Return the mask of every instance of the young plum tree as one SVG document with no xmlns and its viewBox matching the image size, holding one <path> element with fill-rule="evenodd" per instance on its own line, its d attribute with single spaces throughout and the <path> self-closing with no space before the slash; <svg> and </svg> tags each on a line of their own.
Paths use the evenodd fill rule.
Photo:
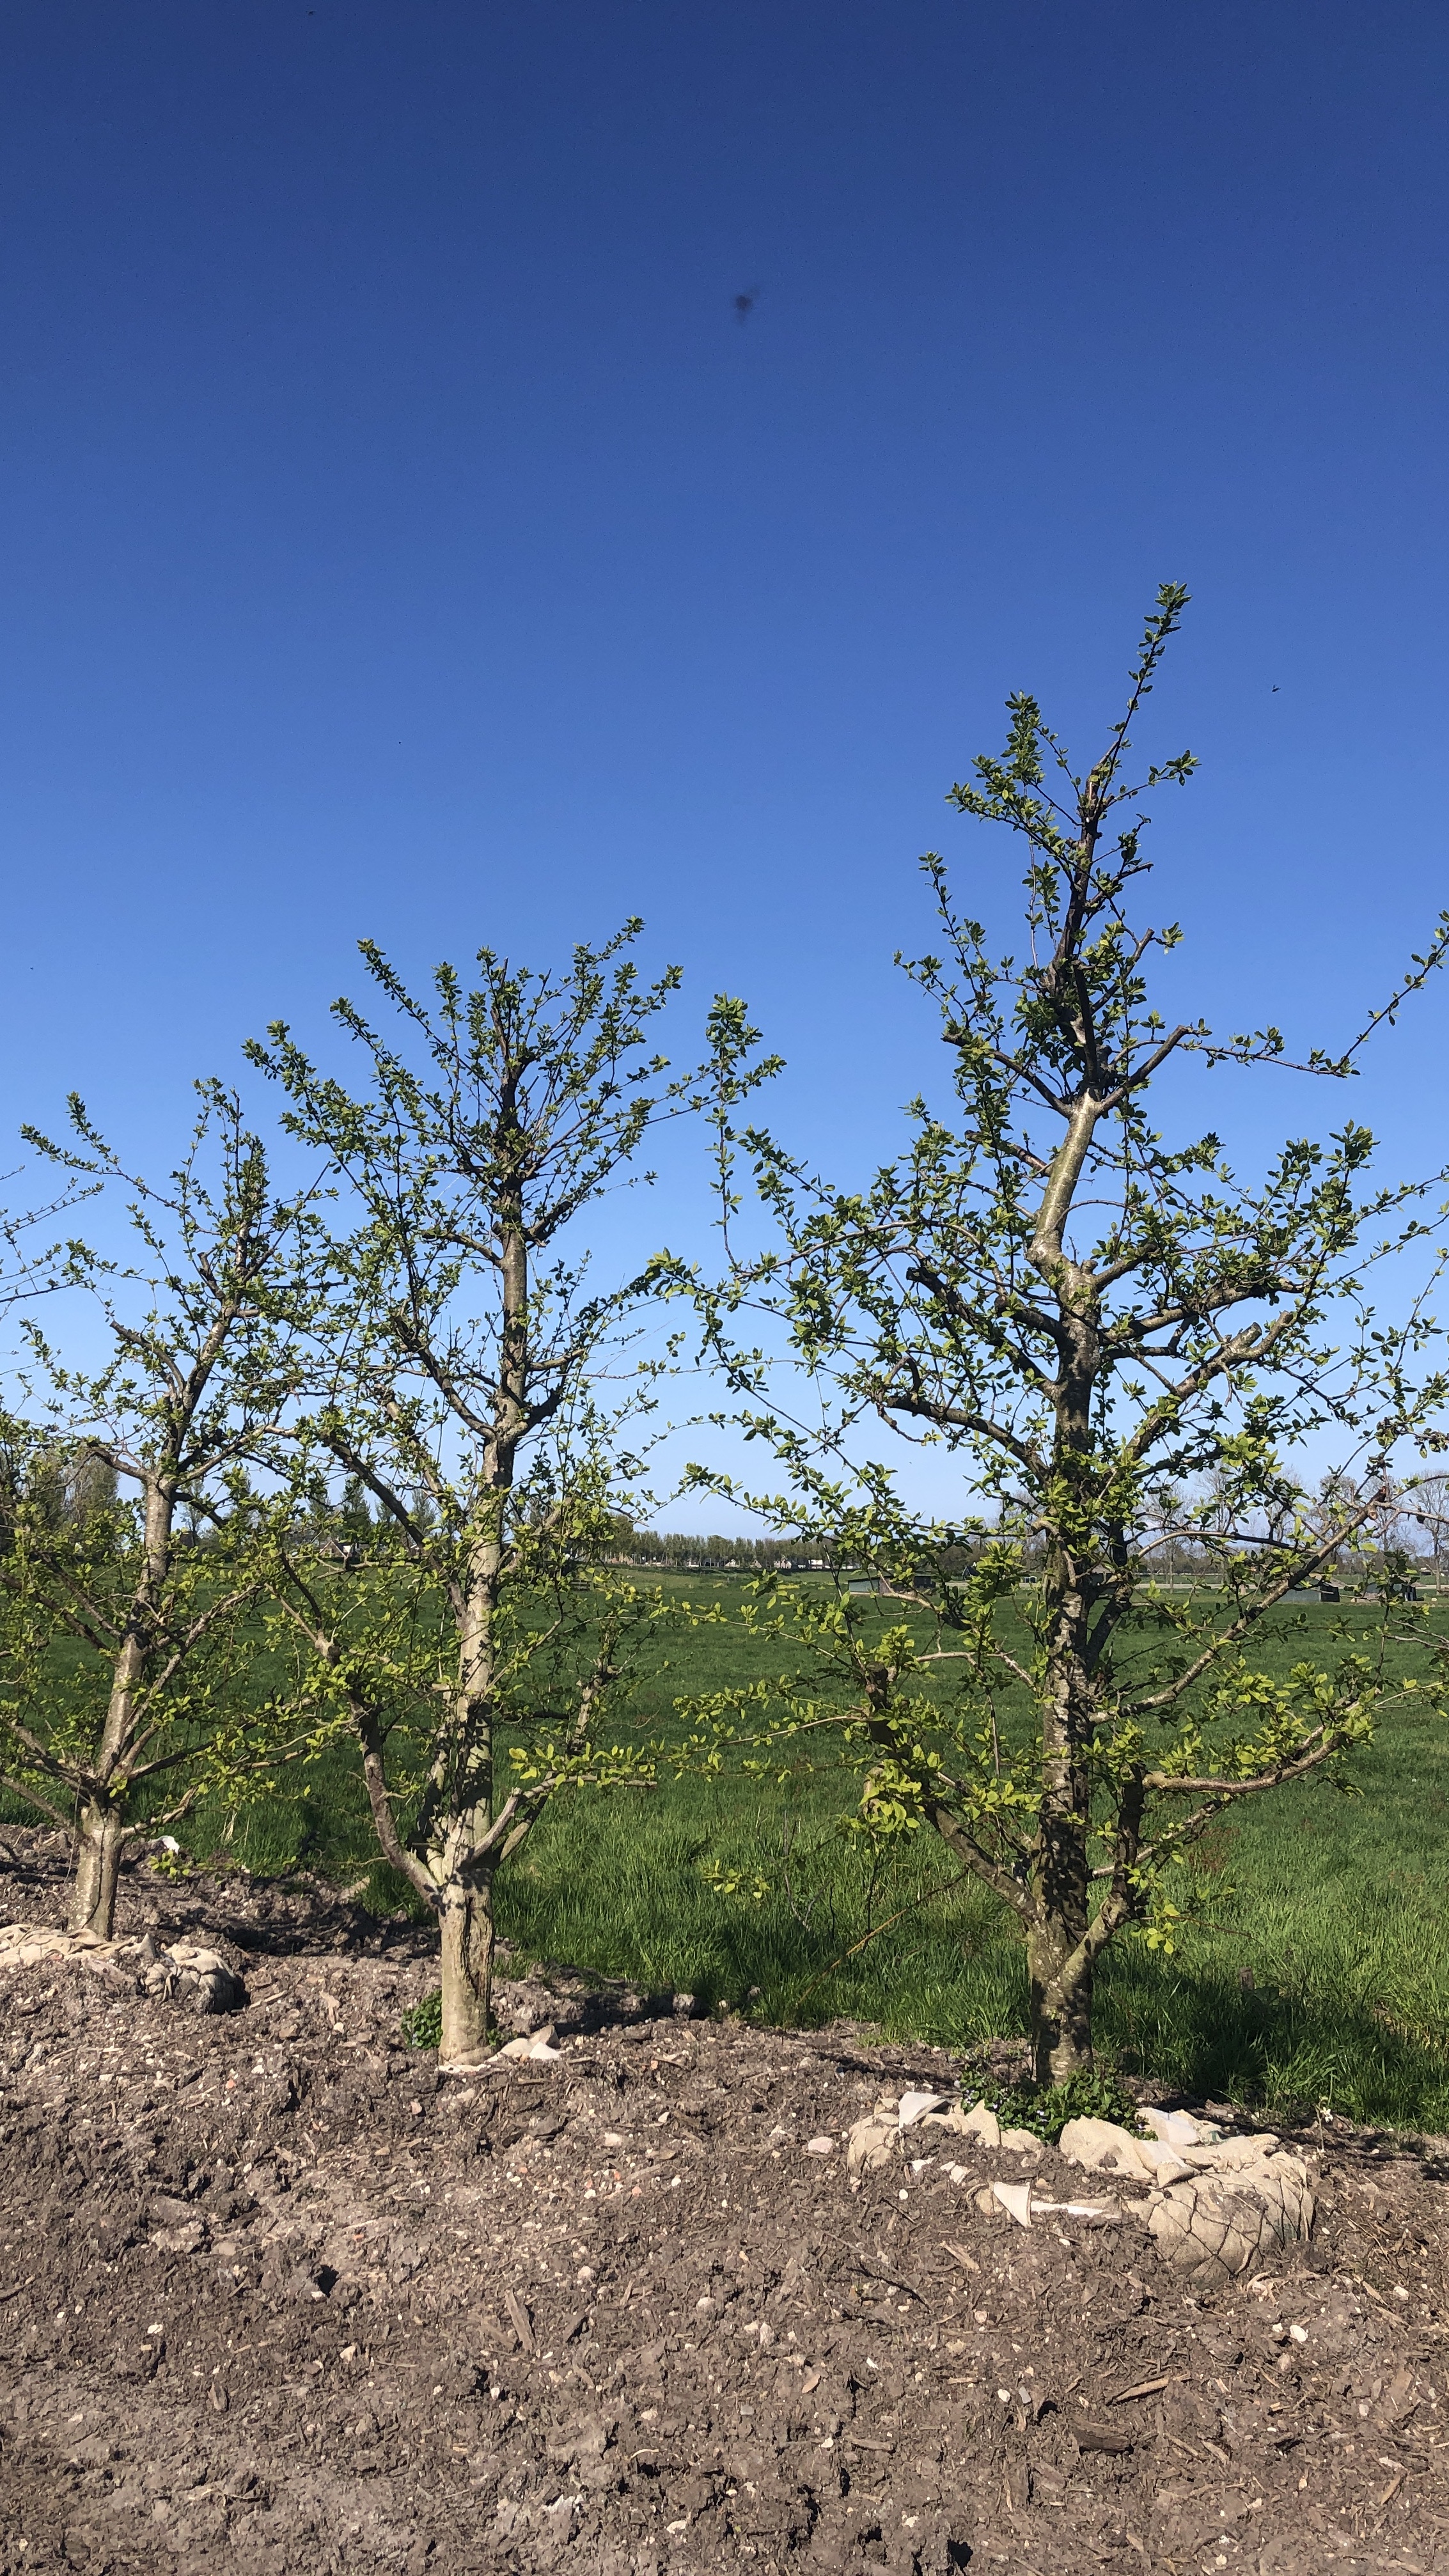
<svg viewBox="0 0 1449 2576">
<path fill-rule="evenodd" d="M 1431 1439 L 1444 1381 L 1413 1374 L 1433 1329 L 1419 1297 L 1389 1322 L 1369 1314 L 1368 1272 L 1425 1230 L 1415 1190 L 1369 1186 L 1370 1135 L 1350 1122 L 1327 1143 L 1293 1138 L 1255 1185 L 1238 1180 L 1215 1132 L 1164 1142 L 1152 1090 L 1187 1056 L 1221 1068 L 1286 1062 L 1276 1030 L 1214 1043 L 1203 1022 L 1166 1022 L 1149 996 L 1149 969 L 1180 937 L 1133 921 L 1128 903 L 1143 874 L 1141 794 L 1188 780 L 1189 753 L 1127 781 L 1128 738 L 1186 602 L 1177 586 L 1160 591 L 1131 678 L 1127 710 L 1092 768 L 1076 776 L 1032 697 L 1012 697 L 1005 753 L 981 759 L 949 801 L 1026 842 L 1026 954 L 996 960 L 980 924 L 954 910 L 941 858 L 926 858 L 947 948 L 906 968 L 940 1008 L 958 1104 L 946 1118 L 915 1102 L 908 1148 L 859 1194 L 818 1183 L 766 1133 L 737 1122 L 729 1030 L 719 1051 L 717 1108 L 727 1242 L 741 1206 L 734 1175 L 745 1159 L 776 1230 L 759 1256 L 735 1255 L 714 1285 L 666 1263 L 663 1285 L 696 1298 L 751 1435 L 773 1448 L 788 1484 L 758 1505 L 822 1556 L 877 1577 L 877 1595 L 803 1591 L 755 1611 L 778 1635 L 793 1622 L 813 1655 L 782 1683 L 786 1734 L 831 1728 L 865 1769 L 863 1816 L 876 1831 L 932 1830 L 1014 1910 L 1025 1934 L 1036 2076 L 1058 2081 L 1091 2058 L 1093 1974 L 1109 1940 L 1130 1924 L 1171 1941 L 1170 1865 L 1224 1808 L 1337 1765 L 1404 1680 L 1386 1633 L 1414 1617 L 1404 1584 L 1380 1584 L 1380 1638 L 1345 1637 L 1331 1651 L 1265 1652 L 1271 1614 L 1303 1627 L 1287 1596 L 1372 1533 L 1394 1452 Z M 861 1461 L 861 1426 L 874 1416 L 960 1463 L 962 1514 L 949 1529 L 912 1512 L 884 1465 Z M 813 1425 L 770 1395 L 782 1351 L 806 1373 L 824 1408 Z M 1331 1435 L 1342 1437 L 1341 1474 L 1310 1494 L 1294 1462 Z M 1442 925 L 1372 1029 L 1444 958 Z M 719 1700 L 701 1707 L 715 1735 L 738 1735 L 745 1710 Z M 1363 1039 L 1338 1057 L 1315 1053 L 1297 1071 L 1343 1079 Z M 946 1547 L 971 1545 L 970 1575 L 948 1571 Z"/>
<path fill-rule="evenodd" d="M 648 1370 L 605 1405 L 631 1289 L 589 1292 L 577 1222 L 607 1191 L 628 1180 L 647 1131 L 690 1106 L 691 1090 L 650 1047 L 651 1027 L 679 982 L 676 969 L 643 987 L 624 951 L 641 926 L 632 922 L 600 951 L 579 947 L 566 974 L 535 976 L 481 950 L 475 988 L 440 967 L 431 1004 L 415 999 L 371 943 L 361 953 L 404 1032 L 394 1043 L 345 1001 L 335 1014 L 366 1060 L 367 1082 L 358 1093 L 316 1067 L 279 1025 L 252 1056 L 286 1088 L 288 1127 L 336 1164 L 358 1216 L 332 1243 L 333 1293 L 308 1420 L 312 1447 L 366 1491 L 392 1539 L 392 1555 L 347 1592 L 341 1577 L 318 1580 L 293 1556 L 289 1601 L 326 1689 L 357 1731 L 380 1848 L 440 1921 L 443 2061 L 467 2064 L 488 2044 L 496 1875 L 565 1781 L 622 1777 L 629 1757 L 595 1747 L 595 1729 L 624 1681 L 627 1640 L 654 1609 L 603 1565 L 634 1468 L 625 1425 L 648 1397 Z"/>
<path fill-rule="evenodd" d="M 273 1442 L 301 1380 L 298 1333 L 307 1308 L 310 1223 L 306 1202 L 272 1197 L 265 1154 L 232 1093 L 206 1082 L 187 1155 L 162 1189 L 126 1173 L 73 1099 L 74 1147 L 29 1140 L 73 1173 L 129 1186 L 138 1264 L 123 1272 L 74 1245 L 70 1279 L 96 1296 L 111 1355 L 95 1373 L 68 1366 L 32 1326 L 32 1376 L 46 1388 L 38 1419 L 13 1417 L 3 1428 L 5 1546 L 0 1554 L 0 1751 L 6 1786 L 76 1833 L 71 1926 L 111 1937 L 123 1849 L 148 1822 L 175 1822 L 223 1780 L 234 1786 L 301 1745 L 288 1718 L 251 1688 L 247 1617 L 265 1580 L 264 1527 L 280 1507 L 251 1493 L 245 1468 Z"/>
</svg>

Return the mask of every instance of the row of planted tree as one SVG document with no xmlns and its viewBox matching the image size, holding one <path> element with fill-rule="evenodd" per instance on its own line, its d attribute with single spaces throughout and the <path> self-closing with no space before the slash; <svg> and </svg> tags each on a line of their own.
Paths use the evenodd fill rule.
<svg viewBox="0 0 1449 2576">
<path fill-rule="evenodd" d="M 210 1081 L 187 1152 L 163 1186 L 130 1173 L 77 1101 L 64 1142 L 24 1131 L 62 1178 L 52 1209 L 8 1227 L 20 1356 L 3 1438 L 1 1750 L 5 1787 L 75 1834 L 74 1923 L 109 1932 L 124 1847 L 214 1797 L 266 1796 L 284 1765 L 352 1744 L 383 1854 L 438 1919 L 445 2063 L 468 2064 L 488 2045 L 495 1886 L 550 1801 L 693 1763 L 716 1773 L 832 1760 L 853 1773 L 856 1829 L 882 1837 L 932 1832 L 1016 1914 L 1026 1943 L 1037 2076 L 1059 2080 L 1089 2057 L 1094 1964 L 1116 1935 L 1172 1942 L 1176 1862 L 1227 1805 L 1342 1766 L 1395 1698 L 1443 1709 L 1444 1651 L 1400 1544 L 1445 1441 L 1432 1251 L 1442 1175 L 1379 1183 L 1363 1128 L 1290 1139 L 1254 1183 L 1239 1181 L 1216 1132 L 1162 1136 L 1154 1094 L 1190 1115 L 1182 1068 L 1286 1066 L 1275 1029 L 1223 1039 L 1154 1010 L 1150 972 L 1179 934 L 1135 923 L 1144 794 L 1188 780 L 1190 754 L 1128 776 L 1128 742 L 1186 598 L 1165 587 L 1147 623 L 1123 715 L 1094 766 L 1078 776 L 1031 698 L 1009 700 L 1009 741 L 949 801 L 1026 844 L 1026 951 L 998 960 L 929 857 L 942 948 L 905 966 L 941 1019 L 951 1101 L 912 1104 L 898 1157 L 854 1191 L 821 1180 L 758 1120 L 757 1096 L 775 1071 L 738 1001 L 714 1002 L 701 1063 L 681 1075 L 657 1046 L 679 976 L 641 983 L 629 954 L 640 925 L 538 977 L 481 950 L 471 984 L 444 967 L 422 1000 L 364 943 L 379 1018 L 336 1004 L 337 1072 L 280 1025 L 247 1052 L 274 1127 Z M 763 1492 L 700 1465 L 685 1484 L 755 1513 L 754 1578 L 727 1610 L 641 1576 L 626 1535 L 647 1511 L 648 1455 L 682 1362 L 714 1374 L 713 1410 L 770 1462 Z M 694 1265 L 641 1241 L 631 1277 L 600 1285 L 586 1265 L 591 1210 L 637 1171 L 652 1129 L 700 1121 L 719 1198 L 719 1254 Z M 621 1741 L 621 1707 L 675 1621 L 728 1617 L 750 1629 L 764 1681 L 681 1700 L 666 1742 Z M 1374 1601 L 1293 1649 L 1294 1596 L 1351 1555 Z M 1444 957 L 1445 921 L 1351 1046 L 1306 1054 L 1294 1070 L 1334 1083 Z M 914 1509 L 885 1435 L 928 1444 L 959 1479 L 949 1523 Z M 54 1236 L 89 1192 L 120 1194 L 134 1247 L 124 1260 Z"/>
</svg>

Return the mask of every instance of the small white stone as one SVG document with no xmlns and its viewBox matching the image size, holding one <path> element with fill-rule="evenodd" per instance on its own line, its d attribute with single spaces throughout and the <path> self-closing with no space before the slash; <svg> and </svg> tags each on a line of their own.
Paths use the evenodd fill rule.
<svg viewBox="0 0 1449 2576">
<path fill-rule="evenodd" d="M 1198 2120 L 1186 2112 L 1167 2112 L 1148 2106 L 1138 2112 L 1139 2126 L 1165 2144 L 1179 2150 L 1216 2144 L 1222 2137 L 1222 2130 L 1214 2124 Z"/>
<path fill-rule="evenodd" d="M 903 2130 L 911 2126 L 925 2114 L 943 2108 L 947 2098 L 934 2093 L 921 2091 L 908 2091 L 900 2097 L 898 2109 L 898 2127 Z"/>
<path fill-rule="evenodd" d="M 991 2189 L 994 2198 L 1024 2229 L 1031 2225 L 1031 2190 L 1029 2184 L 1010 2184 L 998 2180 L 993 2182 Z"/>
<path fill-rule="evenodd" d="M 1140 2148 L 1159 2186 L 1163 2187 L 1189 2177 L 1194 2169 L 1173 2146 L 1155 2139 L 1140 2141 Z"/>
<path fill-rule="evenodd" d="M 881 2117 L 869 2115 L 851 2125 L 847 2140 L 847 2167 L 853 2175 L 880 2170 L 891 2160 L 899 2132 Z"/>
<path fill-rule="evenodd" d="M 1113 2172 L 1126 2177 L 1149 2181 L 1156 2179 L 1154 2158 L 1165 2152 L 1156 2140 L 1139 2140 L 1118 2124 L 1094 2118 L 1080 2118 L 1067 2123 L 1058 2141 L 1061 2156 L 1090 2170 Z"/>
<path fill-rule="evenodd" d="M 961 2134 L 976 2136 L 987 2148 L 997 2148 L 1001 2142 L 1001 2129 L 998 2119 L 985 2103 L 977 2102 L 961 2122 Z"/>
</svg>

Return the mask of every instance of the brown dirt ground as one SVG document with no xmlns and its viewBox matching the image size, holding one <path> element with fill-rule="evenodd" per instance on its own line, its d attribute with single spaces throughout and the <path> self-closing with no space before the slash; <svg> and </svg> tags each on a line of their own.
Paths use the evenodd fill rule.
<svg viewBox="0 0 1449 2576">
<path fill-rule="evenodd" d="M 142 1863 L 125 1878 L 121 1927 L 211 1939 L 246 1978 L 244 2010 L 197 2019 L 81 1968 L 15 1969 L 0 1979 L 0 2570 L 211 2571 L 222 2545 L 234 2576 L 550 2570 L 581 2549 L 596 2576 L 787 2569 L 795 2576 L 1088 2570 L 1449 2571 L 1449 2367 L 1442 2150 L 1334 2126 L 1296 2141 L 1323 2159 L 1316 2241 L 1256 2280 L 1188 2296 L 1139 2227 L 987 2221 L 939 2160 L 849 2183 L 842 2155 L 803 2152 L 909 2082 L 947 2089 L 945 2053 L 878 2046 L 848 2029 L 799 2036 L 680 2017 L 662 2000 L 587 1991 L 579 1978 L 503 1988 L 522 2020 L 557 2008 L 562 2059 L 457 2080 L 398 2043 L 398 2013 L 434 1981 L 425 1932 L 361 1916 L 323 1888 L 228 1879 L 167 1883 Z M 63 1851 L 54 1839 L 0 1834 L 0 1919 L 62 1920 Z M 1042 2182 L 1081 2195 L 1082 2180 L 1047 2153 Z M 979 2154 L 980 2177 L 1020 2172 L 1016 2157 Z"/>
</svg>

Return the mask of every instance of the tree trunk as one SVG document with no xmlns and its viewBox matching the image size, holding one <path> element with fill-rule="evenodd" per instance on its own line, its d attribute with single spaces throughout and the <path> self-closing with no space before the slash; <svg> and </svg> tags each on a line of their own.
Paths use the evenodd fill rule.
<svg viewBox="0 0 1449 2576">
<path fill-rule="evenodd" d="M 110 1803 L 92 1798 L 82 1806 L 76 1850 L 76 1867 L 68 1925 L 72 1931 L 90 1931 L 107 1940 L 113 1938 L 119 1865 L 126 1835 L 122 1819 Z"/>
<path fill-rule="evenodd" d="M 1092 1963 L 1080 1950 L 1090 1920 L 1090 1759 L 1094 1716 L 1089 1643 L 1097 1548 L 1093 1410 L 1104 1364 L 1097 1290 L 1092 1276 L 1066 1254 L 1063 1243 L 1078 1183 L 1086 1166 L 1104 1103 L 1093 1081 L 1085 1080 L 1072 1108 L 1066 1136 L 1056 1151 L 1035 1224 L 1029 1255 L 1057 1301 L 1059 1370 L 1054 1386 L 1053 1499 L 1043 1583 L 1045 1667 L 1040 1715 L 1042 1795 L 1032 1876 L 1037 1918 L 1029 1933 L 1030 2012 L 1035 2081 L 1054 2085 L 1091 2064 Z M 1084 811 L 1082 858 L 1089 871 L 1098 825 Z"/>
<path fill-rule="evenodd" d="M 495 1937 L 492 1891 L 494 1860 L 473 1861 L 492 1824 L 497 1670 L 496 1623 L 504 1576 L 506 1499 L 512 1485 L 518 1443 L 526 1425 L 528 1334 L 528 1253 L 518 1205 L 506 1204 L 501 1215 L 502 1327 L 500 1369 L 481 1482 L 478 1534 L 472 1544 L 458 1620 L 458 1664 L 448 1723 L 435 1742 L 432 1778 L 447 1799 L 446 1876 L 440 1910 L 442 2023 L 440 2065 L 476 2063 L 488 2046 Z M 500 1128 L 511 1149 L 512 1110 Z"/>
<path fill-rule="evenodd" d="M 70 1927 L 113 1938 L 117 1879 L 132 1789 L 127 1772 L 140 1722 L 138 1714 L 155 1642 L 158 1607 L 170 1567 L 176 1485 L 169 1476 L 148 1476 L 145 1491 L 145 1544 L 142 1571 L 115 1656 L 107 1712 L 95 1760 L 98 1777 L 108 1783 L 108 1795 L 87 1797 L 81 1810 Z"/>
<path fill-rule="evenodd" d="M 453 1885 L 445 1892 L 440 1913 L 441 1955 L 441 2015 L 440 2066 L 478 2062 L 488 2045 L 495 1940 L 491 1876 L 477 1886 Z"/>
<path fill-rule="evenodd" d="M 1092 1962 L 1080 1959 L 1074 1970 L 1071 1964 L 1079 1943 L 1062 1925 L 1033 1926 L 1027 1938 L 1030 1988 L 1030 2023 L 1034 2080 L 1041 2086 L 1057 2085 L 1092 2066 Z"/>
<path fill-rule="evenodd" d="M 1028 1936 L 1034 2080 L 1053 2085 L 1091 2062 L 1092 1969 L 1090 1960 L 1079 1955 L 1091 1920 L 1090 1819 L 1090 1690 L 1085 1669 L 1085 1606 L 1078 1583 L 1064 1578 L 1060 1559 L 1048 1569 L 1049 1644 L 1042 1707 L 1042 1793 L 1031 1876 L 1035 1919 Z"/>
</svg>

